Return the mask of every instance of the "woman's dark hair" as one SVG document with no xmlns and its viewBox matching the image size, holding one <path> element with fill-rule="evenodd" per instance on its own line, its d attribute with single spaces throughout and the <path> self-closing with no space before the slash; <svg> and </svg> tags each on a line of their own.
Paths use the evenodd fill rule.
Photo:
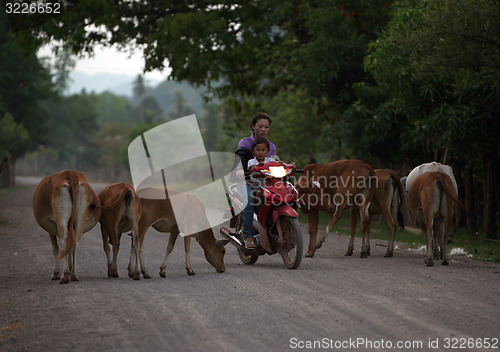
<svg viewBox="0 0 500 352">
<path fill-rule="evenodd" d="M 250 124 L 250 128 L 251 130 L 253 126 L 254 127 L 258 120 L 263 119 L 267 119 L 269 123 L 269 127 L 271 125 L 272 121 L 270 117 L 266 113 L 262 112 L 258 112 L 252 119 L 252 121 Z"/>
<path fill-rule="evenodd" d="M 267 147 L 268 151 L 270 150 L 270 146 L 269 142 L 266 138 L 262 137 L 257 137 L 254 141 L 251 148 L 252 153 L 256 145 L 261 144 L 265 144 Z"/>
</svg>

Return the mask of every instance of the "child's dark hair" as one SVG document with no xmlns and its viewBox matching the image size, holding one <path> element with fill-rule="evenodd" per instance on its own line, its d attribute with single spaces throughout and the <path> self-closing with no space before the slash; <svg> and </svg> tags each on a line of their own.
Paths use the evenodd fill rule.
<svg viewBox="0 0 500 352">
<path fill-rule="evenodd" d="M 262 137 L 256 137 L 252 145 L 251 149 L 252 153 L 256 145 L 260 144 L 264 144 L 266 145 L 268 150 L 270 150 L 270 146 L 269 142 L 266 138 Z"/>
</svg>

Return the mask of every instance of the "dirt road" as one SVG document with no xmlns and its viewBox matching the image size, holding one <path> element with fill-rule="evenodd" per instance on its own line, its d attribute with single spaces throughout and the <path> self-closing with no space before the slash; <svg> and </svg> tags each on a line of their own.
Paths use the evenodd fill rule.
<svg viewBox="0 0 500 352">
<path fill-rule="evenodd" d="M 0 351 L 209 351 L 279 351 L 302 350 L 363 351 L 495 351 L 500 349 L 500 265 L 451 256 L 450 266 L 425 267 L 423 254 L 397 249 L 393 258 L 383 258 L 386 248 L 372 241 L 372 255 L 367 259 L 359 258 L 359 240 L 355 245 L 355 256 L 344 257 L 348 240 L 346 236 L 331 235 L 313 259 L 304 258 L 299 270 L 287 270 L 278 255 L 261 257 L 253 267 L 241 264 L 234 247 L 228 246 L 225 260 L 227 271 L 219 275 L 205 260 L 201 249 L 193 240 L 192 263 L 196 276 L 187 276 L 184 267 L 183 243 L 179 240 L 167 266 L 167 278 L 157 276 L 165 252 L 167 236 L 150 229 L 145 240 L 144 256 L 153 279 L 136 281 L 129 279 L 126 270 L 131 240 L 125 235 L 119 257 L 119 279 L 108 279 L 99 225 L 83 236 L 77 259 L 81 281 L 62 285 L 57 281 L 51 281 L 52 257 L 49 238 L 36 223 L 33 217 L 31 203 L 33 187 L 0 192 Z M 480 343 L 491 348 L 478 348 Z M 309 237 L 303 227 L 305 241 Z"/>
</svg>

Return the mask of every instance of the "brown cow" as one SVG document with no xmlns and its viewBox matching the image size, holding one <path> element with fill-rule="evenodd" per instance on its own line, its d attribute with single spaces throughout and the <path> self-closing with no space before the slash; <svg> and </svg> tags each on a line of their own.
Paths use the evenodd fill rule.
<svg viewBox="0 0 500 352">
<path fill-rule="evenodd" d="M 169 198 L 165 199 L 157 199 L 143 198 L 150 192 L 158 192 L 157 189 L 146 188 L 138 191 L 141 203 L 142 209 L 141 219 L 139 227 L 139 253 L 141 260 L 141 267 L 144 277 L 149 274 L 142 261 L 142 253 L 144 237 L 147 231 L 151 226 L 159 232 L 170 233 L 170 235 L 164 259 L 161 265 L 159 275 L 165 278 L 166 263 L 168 256 L 172 251 L 177 238 L 180 233 L 171 203 Z M 186 261 L 186 269 L 189 276 L 195 274 L 191 266 L 190 259 L 190 244 L 192 235 L 203 249 L 207 261 L 220 273 L 225 271 L 224 259 L 225 250 L 224 245 L 229 242 L 226 240 L 216 241 L 211 228 L 206 229 L 193 234 L 187 234 L 184 238 Z M 195 222 L 207 220 L 205 210 L 200 200 L 193 195 L 174 192 L 169 192 L 170 197 L 175 194 L 177 204 L 183 200 L 185 209 L 189 209 L 189 213 L 192 214 L 193 209 L 197 212 L 198 217 L 189 221 Z"/>
<path fill-rule="evenodd" d="M 404 190 L 397 173 L 389 169 L 376 169 L 375 172 L 377 179 L 375 191 L 372 202 L 369 208 L 369 225 L 371 224 L 372 215 L 383 215 L 388 226 L 390 235 L 387 252 L 383 257 L 392 257 L 393 253 L 395 234 L 398 220 L 402 229 L 404 225 L 400 208 L 403 202 L 403 195 Z M 357 218 L 357 212 L 351 210 L 351 242 L 353 242 Z M 371 225 L 367 228 L 368 244 L 368 255 L 370 250 L 369 239 Z"/>
<path fill-rule="evenodd" d="M 309 232 L 310 236 L 309 247 L 306 257 L 313 257 L 315 250 L 321 247 L 329 231 L 340 218 L 343 210 L 347 207 L 352 207 L 352 211 L 359 212 L 361 221 L 362 247 L 360 256 L 364 258 L 368 256 L 369 246 L 365 241 L 365 236 L 369 222 L 368 210 L 374 194 L 376 178 L 372 167 L 360 160 L 341 160 L 326 164 L 312 164 L 304 166 L 304 173 L 295 184 L 300 194 L 299 202 L 302 212 L 309 214 Z M 319 210 L 330 212 L 332 216 L 324 234 L 316 241 L 319 217 Z M 354 243 L 350 242 L 347 255 L 351 255 Z"/>
<path fill-rule="evenodd" d="M 141 204 L 133 186 L 127 183 L 115 183 L 105 187 L 99 192 L 98 196 L 102 205 L 102 214 L 100 218 L 103 246 L 107 259 L 108 273 L 108 277 L 118 277 L 117 262 L 117 256 L 119 251 L 121 236 L 123 232 L 131 231 L 132 238 L 131 245 L 131 251 L 128 269 L 128 276 L 136 280 L 140 280 L 138 237 L 138 231 L 141 212 Z M 111 260 L 109 242 L 113 247 L 113 257 Z"/>
<path fill-rule="evenodd" d="M 440 172 L 426 172 L 415 178 L 409 189 L 408 196 L 409 207 L 412 214 L 420 225 L 423 234 L 426 241 L 426 261 L 427 266 L 433 266 L 433 259 L 442 259 L 442 265 L 448 265 L 447 253 L 446 251 L 447 239 L 452 217 L 456 207 L 455 203 L 462 205 L 459 201 L 451 179 L 447 174 Z M 441 225 L 443 225 L 443 229 L 442 234 L 439 253 L 437 246 Z"/>
<path fill-rule="evenodd" d="M 76 253 L 82 234 L 93 228 L 101 216 L 100 202 L 95 192 L 88 183 L 86 175 L 81 172 L 67 170 L 46 177 L 39 183 L 34 192 L 33 201 L 33 209 L 35 218 L 38 224 L 49 233 L 54 259 L 53 280 L 60 279 L 60 283 L 66 283 L 70 281 L 79 281 L 76 265 Z M 65 258 L 62 278 L 60 274 L 58 260 Z M 64 248 L 59 254 L 58 237 Z"/>
</svg>

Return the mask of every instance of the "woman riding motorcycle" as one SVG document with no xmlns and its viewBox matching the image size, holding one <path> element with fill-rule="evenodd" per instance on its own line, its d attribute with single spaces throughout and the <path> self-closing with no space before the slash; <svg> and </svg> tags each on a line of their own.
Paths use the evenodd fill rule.
<svg viewBox="0 0 500 352">
<path fill-rule="evenodd" d="M 253 117 L 249 127 L 253 131 L 251 135 L 240 140 L 236 153 L 239 157 L 242 163 L 243 169 L 235 174 L 240 178 L 244 177 L 244 172 L 248 171 L 247 168 L 248 160 L 252 159 L 254 156 L 251 150 L 253 144 L 256 138 L 261 137 L 266 138 L 272 121 L 266 113 L 260 112 Z M 255 233 L 252 225 L 253 221 L 253 216 L 255 209 L 255 189 L 249 185 L 245 185 L 246 190 L 242 189 L 237 189 L 241 193 L 246 191 L 248 202 L 242 213 L 243 223 L 243 236 L 245 243 L 245 247 L 248 249 L 255 249 Z M 268 140 L 269 144 L 269 152 L 267 155 L 275 160 L 279 160 L 276 154 L 277 148 L 272 142 Z"/>
</svg>

